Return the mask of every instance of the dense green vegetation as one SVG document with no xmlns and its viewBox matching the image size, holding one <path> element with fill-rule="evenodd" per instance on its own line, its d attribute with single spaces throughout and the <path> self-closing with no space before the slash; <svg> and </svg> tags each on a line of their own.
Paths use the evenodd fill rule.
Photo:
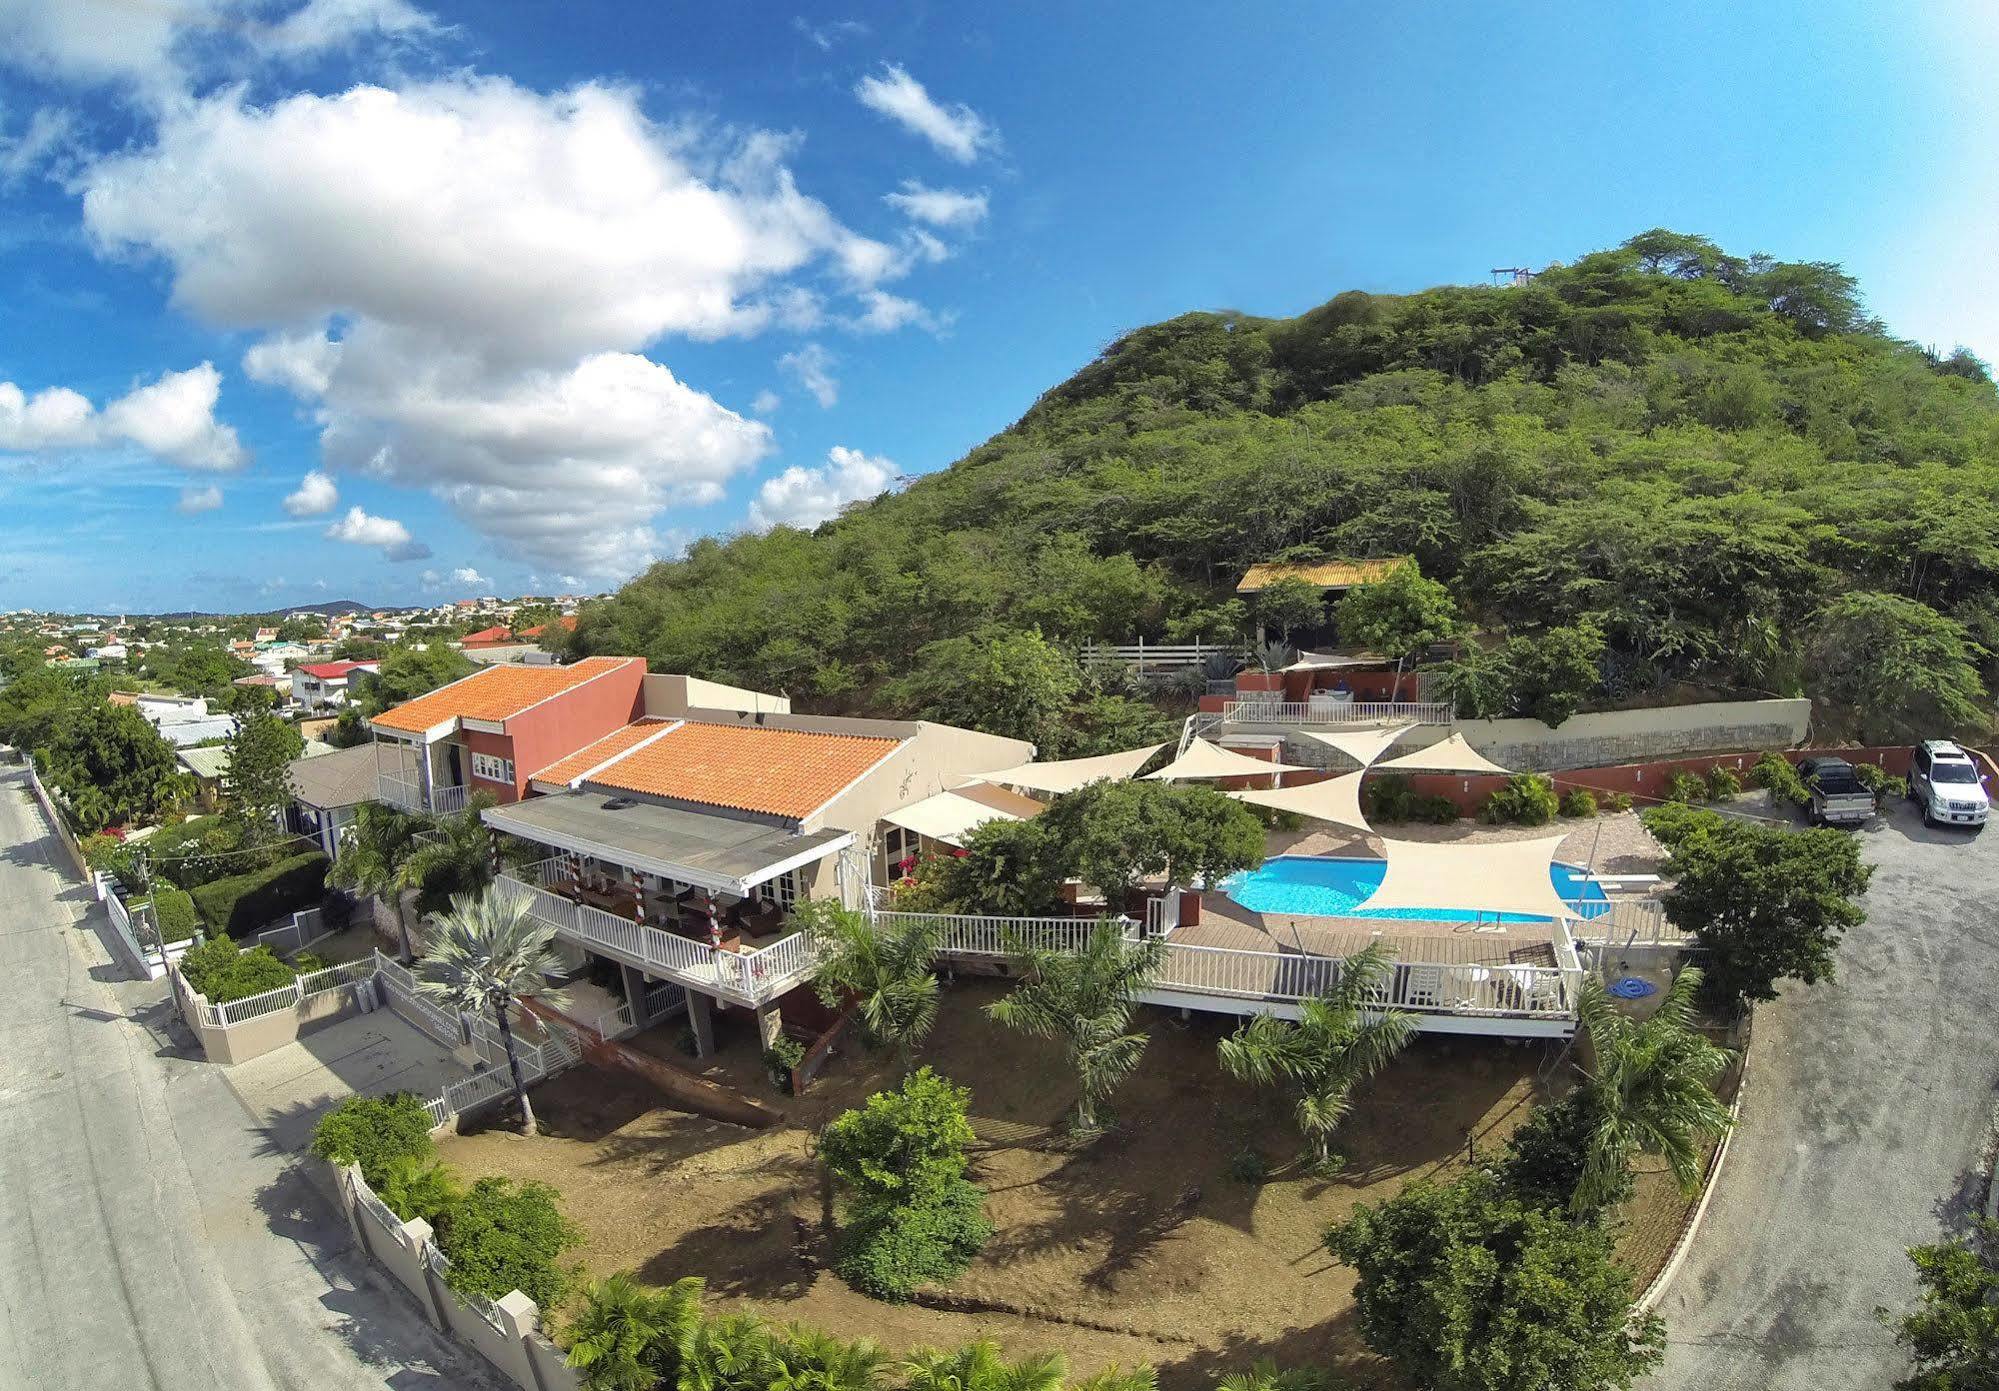
<svg viewBox="0 0 1999 1391">
<path fill-rule="evenodd" d="M 240 937 L 256 933 L 294 912 L 317 905 L 323 900 L 328 861 L 322 852 L 313 851 L 285 858 L 244 873 L 233 874 L 193 887 L 190 892 L 199 915 L 209 933 Z"/>
<path fill-rule="evenodd" d="M 1543 272 L 1529 287 L 1446 287 L 1400 297 L 1349 292 L 1293 320 L 1198 312 L 1132 332 L 959 463 L 819 527 L 703 541 L 580 614 L 578 650 L 643 654 L 653 666 L 787 691 L 820 707 L 923 710 L 986 722 L 937 671 L 979 663 L 990 645 L 1035 629 L 1053 642 L 1238 636 L 1252 619 L 1232 587 L 1251 562 L 1336 555 L 1413 554 L 1475 626 L 1531 642 L 1506 649 L 1487 683 L 1499 705 L 1569 707 L 1577 661 L 1595 659 L 1589 701 L 1646 698 L 1672 682 L 1814 694 L 1864 708 L 1869 733 L 1979 722 L 1999 636 L 1999 403 L 1982 365 L 1896 341 L 1863 315 L 1856 285 L 1834 266 L 1731 257 L 1699 237 L 1657 231 Z M 1035 699 L 1062 701 L 1064 679 L 1041 672 Z M 1019 729 L 1019 691 L 992 722 Z"/>
<path fill-rule="evenodd" d="M 242 951 L 230 937 L 218 935 L 185 953 L 178 966 L 189 985 L 215 1005 L 256 996 L 291 984 L 298 972 L 263 945 Z"/>
</svg>

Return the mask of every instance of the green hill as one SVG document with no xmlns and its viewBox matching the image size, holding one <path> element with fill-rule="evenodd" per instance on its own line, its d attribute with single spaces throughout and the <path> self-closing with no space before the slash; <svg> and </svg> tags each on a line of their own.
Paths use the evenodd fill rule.
<svg viewBox="0 0 1999 1391">
<path fill-rule="evenodd" d="M 1596 702 L 1635 698 L 1673 683 L 1820 695 L 1836 710 L 1914 702 L 1892 719 L 1977 725 L 1999 621 L 1999 399 L 1978 360 L 1901 343 L 1863 315 L 1856 285 L 1834 265 L 1732 257 L 1702 238 L 1656 231 L 1510 287 L 1443 287 L 1401 297 L 1348 292 L 1293 320 L 1196 312 L 1128 334 L 966 458 L 818 528 L 699 542 L 682 561 L 659 564 L 581 616 L 579 650 L 642 653 L 654 666 L 791 692 L 803 708 L 926 711 L 1008 726 L 1012 715 L 954 707 L 949 691 L 966 680 L 1073 683 L 1017 634 L 1035 628 L 1053 644 L 1233 636 L 1252 623 L 1232 587 L 1254 561 L 1411 553 L 1485 633 L 1601 632 Z M 1017 693 L 1042 712 L 1087 691 Z"/>
</svg>

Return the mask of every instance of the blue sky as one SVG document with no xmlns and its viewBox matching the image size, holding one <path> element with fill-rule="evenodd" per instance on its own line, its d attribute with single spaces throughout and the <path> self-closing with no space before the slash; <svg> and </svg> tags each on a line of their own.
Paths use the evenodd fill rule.
<svg viewBox="0 0 1999 1391">
<path fill-rule="evenodd" d="M 957 9 L 308 0 L 0 0 L 0 398 L 0 607 L 244 609 L 348 596 L 372 603 L 607 587 L 700 534 L 820 519 L 843 502 L 948 463 L 1005 425 L 1121 330 L 1197 307 L 1295 314 L 1345 289 L 1410 290 L 1573 257 L 1657 224 L 1702 233 L 1737 251 L 1844 262 L 1895 333 L 1999 357 L 1999 281 L 1987 249 L 1999 202 L 1991 64 L 1999 28 L 1987 6 L 1715 5 L 1704 19 L 1685 6 L 1021 5 L 966 20 Z"/>
</svg>

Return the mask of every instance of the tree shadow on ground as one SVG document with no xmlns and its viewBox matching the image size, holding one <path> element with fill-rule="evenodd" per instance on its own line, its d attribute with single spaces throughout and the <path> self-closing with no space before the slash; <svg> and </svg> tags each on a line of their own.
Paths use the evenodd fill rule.
<svg viewBox="0 0 1999 1391">
<path fill-rule="evenodd" d="M 643 1280 L 663 1286 L 691 1273 L 702 1277 L 712 1294 L 773 1301 L 801 1298 L 813 1282 L 824 1236 L 812 1221 L 800 1215 L 791 1188 L 779 1188 L 743 1201 L 716 1215 L 715 1220 L 685 1233 L 647 1260 L 638 1272 Z"/>
<path fill-rule="evenodd" d="M 1160 1360 L 1156 1366 L 1160 1391 L 1210 1391 L 1221 1378 L 1267 1361 L 1282 1369 L 1316 1369 L 1330 1374 L 1332 1380 L 1326 1391 L 1391 1391 L 1406 1387 L 1390 1365 L 1367 1349 L 1360 1337 L 1356 1313 L 1349 1305 L 1316 1325 L 1287 1330 L 1271 1337 L 1231 1335 L 1217 1347 L 1205 1347 L 1182 1356 Z"/>
</svg>

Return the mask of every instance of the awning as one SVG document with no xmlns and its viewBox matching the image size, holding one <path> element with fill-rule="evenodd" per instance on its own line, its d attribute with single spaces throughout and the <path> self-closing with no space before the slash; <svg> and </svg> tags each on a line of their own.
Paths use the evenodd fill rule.
<svg viewBox="0 0 1999 1391">
<path fill-rule="evenodd" d="M 533 798 L 484 810 L 481 817 L 493 829 L 558 849 L 591 856 L 709 890 L 746 897 L 752 887 L 800 867 L 817 862 L 855 842 L 854 832 L 831 829 L 802 834 L 765 823 L 671 807 L 627 797 L 590 792 L 572 792 Z"/>
<path fill-rule="evenodd" d="M 1461 733 L 1454 733 L 1442 741 L 1377 765 L 1380 770 L 1507 774 L 1512 771 L 1486 758 L 1471 747 Z"/>
<path fill-rule="evenodd" d="M 1372 831 L 1362 811 L 1360 794 L 1363 774 L 1351 773 L 1327 780 L 1301 786 L 1262 790 L 1235 791 L 1227 795 L 1244 802 L 1366 832 Z"/>
<path fill-rule="evenodd" d="M 1296 660 L 1280 670 L 1288 672 L 1331 670 L 1387 665 L 1392 665 L 1394 659 L 1375 653 L 1321 653 L 1301 652 Z"/>
<path fill-rule="evenodd" d="M 974 775 L 977 782 L 1000 784 L 1059 796 L 1100 780 L 1124 780 L 1131 777 L 1164 747 L 1164 743 L 1112 754 L 1058 761 L 1031 762 L 1006 769 Z"/>
<path fill-rule="evenodd" d="M 1267 776 L 1279 773 L 1316 770 L 1255 758 L 1229 750 L 1205 740 L 1195 739 L 1189 745 L 1186 752 L 1164 767 L 1144 776 L 1149 780 L 1191 780 L 1247 776 Z"/>
<path fill-rule="evenodd" d="M 1416 726 L 1412 721 L 1383 729 L 1359 729 L 1337 732 L 1326 732 L 1301 730 L 1296 732 L 1334 749 L 1353 759 L 1364 768 L 1370 767 L 1393 743 Z"/>
<path fill-rule="evenodd" d="M 1359 906 L 1364 909 L 1426 909 L 1550 918 L 1576 915 L 1557 895 L 1551 881 L 1551 865 L 1564 836 L 1559 835 L 1530 840 L 1463 844 L 1383 840 L 1387 869 L 1381 885 Z"/>
<path fill-rule="evenodd" d="M 946 791 L 882 814 L 881 819 L 924 837 L 954 845 L 962 845 L 962 838 L 979 826 L 994 820 L 1018 821 L 1032 818 L 1044 809 L 1041 803 L 1005 788 L 978 784 L 954 791 Z"/>
</svg>

